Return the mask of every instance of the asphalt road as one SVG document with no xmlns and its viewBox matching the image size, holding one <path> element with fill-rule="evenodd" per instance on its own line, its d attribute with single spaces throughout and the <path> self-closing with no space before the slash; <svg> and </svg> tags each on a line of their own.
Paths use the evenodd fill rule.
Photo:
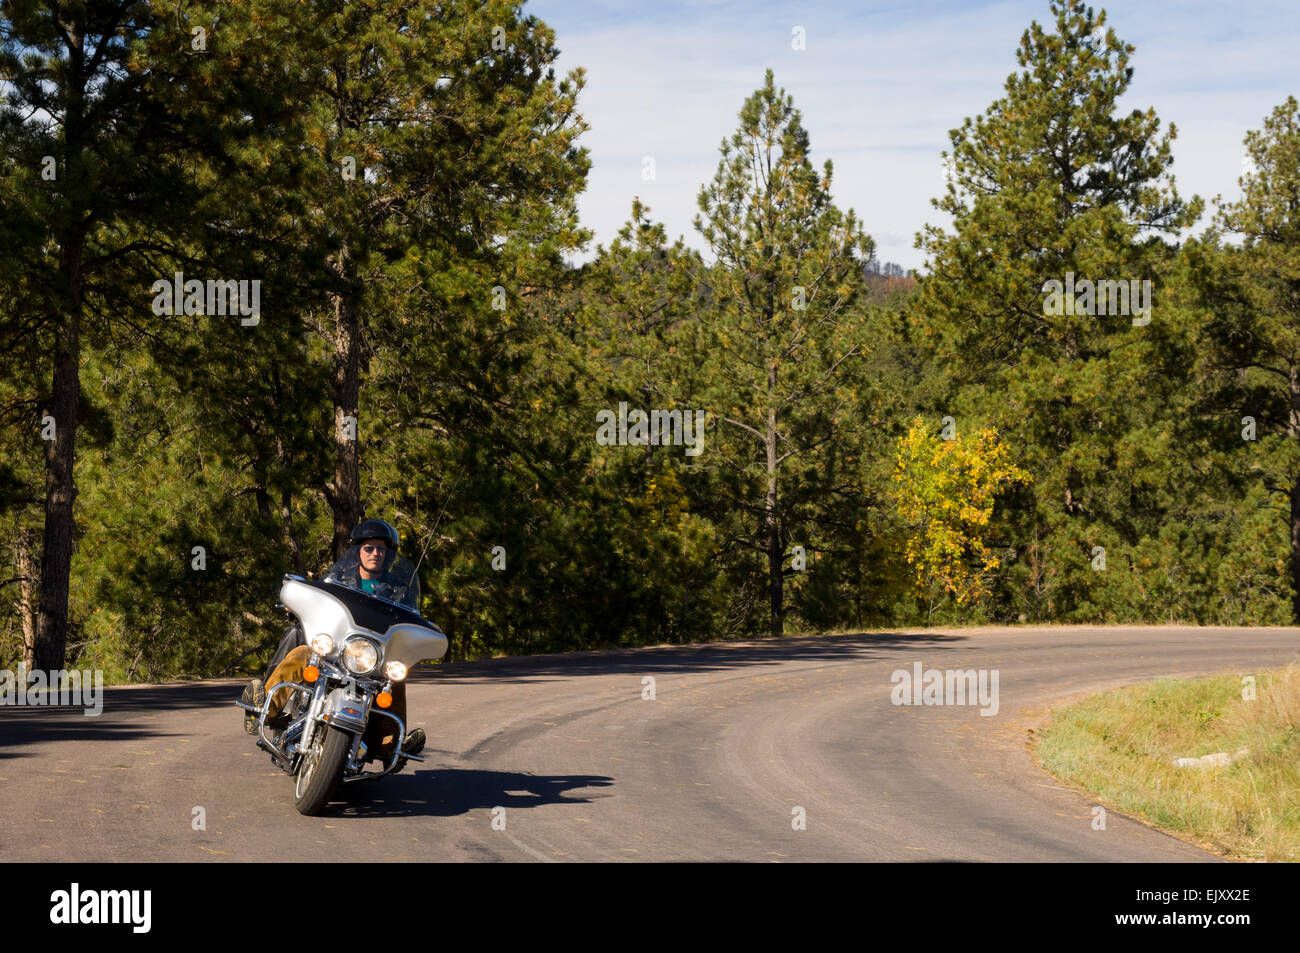
<svg viewBox="0 0 1300 953">
<path fill-rule="evenodd" d="M 235 701 L 243 683 L 229 680 L 107 690 L 102 715 L 88 718 L 76 709 L 0 708 L 0 861 L 754 861 L 1216 861 L 1217 856 L 1110 811 L 1104 831 L 1093 830 L 1093 804 L 1038 769 L 1027 747 L 1028 732 L 1054 707 L 1087 693 L 1159 677 L 1254 671 L 1300 657 L 1300 629 L 1055 627 L 865 634 L 498 660 L 416 670 L 410 692 L 411 722 L 429 733 L 425 764 L 381 780 L 350 785 L 322 817 L 302 818 L 292 806 L 292 783 L 244 733 Z M 925 669 L 998 671 L 998 712 L 982 716 L 979 705 L 901 706 L 891 703 L 891 674 L 920 662 Z"/>
</svg>

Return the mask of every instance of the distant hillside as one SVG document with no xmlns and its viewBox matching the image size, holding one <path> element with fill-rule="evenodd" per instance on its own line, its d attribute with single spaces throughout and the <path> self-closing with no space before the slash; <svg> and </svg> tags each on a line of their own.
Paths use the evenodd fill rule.
<svg viewBox="0 0 1300 953">
<path fill-rule="evenodd" d="M 867 289 L 866 300 L 868 304 L 890 307 L 899 307 L 909 294 L 915 289 L 917 282 L 910 272 L 897 263 L 880 261 L 873 259 L 863 267 L 863 274 Z"/>
</svg>

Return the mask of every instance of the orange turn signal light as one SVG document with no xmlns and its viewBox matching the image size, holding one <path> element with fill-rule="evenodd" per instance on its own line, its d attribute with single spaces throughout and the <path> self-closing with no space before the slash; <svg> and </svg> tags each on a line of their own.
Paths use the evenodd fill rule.
<svg viewBox="0 0 1300 953">
<path fill-rule="evenodd" d="M 376 702 L 379 707 L 383 709 L 386 709 L 390 707 L 392 703 L 392 695 L 388 692 L 381 692 L 376 697 Z"/>
<path fill-rule="evenodd" d="M 320 673 L 318 667 L 310 665 L 304 668 L 303 673 L 303 678 L 305 682 L 312 683 L 318 679 Z"/>
</svg>

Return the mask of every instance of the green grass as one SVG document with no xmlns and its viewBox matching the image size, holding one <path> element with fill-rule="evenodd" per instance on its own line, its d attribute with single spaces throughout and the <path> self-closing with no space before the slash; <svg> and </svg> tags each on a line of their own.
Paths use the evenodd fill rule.
<svg viewBox="0 0 1300 953">
<path fill-rule="evenodd" d="M 1056 712 L 1038 736 L 1034 751 L 1046 770 L 1110 808 L 1196 842 L 1237 860 L 1300 861 L 1300 666 L 1256 672 L 1256 700 L 1244 700 L 1241 674 L 1193 680 L 1166 679 L 1104 693 Z M 1235 753 L 1245 747 L 1250 754 L 1224 767 L 1175 768 L 1172 760 L 1220 752 Z"/>
</svg>

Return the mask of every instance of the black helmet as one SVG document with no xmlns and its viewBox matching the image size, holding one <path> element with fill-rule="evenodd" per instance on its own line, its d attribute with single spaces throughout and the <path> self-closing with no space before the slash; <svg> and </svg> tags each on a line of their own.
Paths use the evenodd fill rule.
<svg viewBox="0 0 1300 953">
<path fill-rule="evenodd" d="M 367 539 L 382 539 L 389 550 L 397 552 L 399 548 L 400 538 L 394 527 L 385 521 L 378 519 L 367 519 L 360 523 L 352 532 L 349 545 L 356 545 Z"/>
</svg>

